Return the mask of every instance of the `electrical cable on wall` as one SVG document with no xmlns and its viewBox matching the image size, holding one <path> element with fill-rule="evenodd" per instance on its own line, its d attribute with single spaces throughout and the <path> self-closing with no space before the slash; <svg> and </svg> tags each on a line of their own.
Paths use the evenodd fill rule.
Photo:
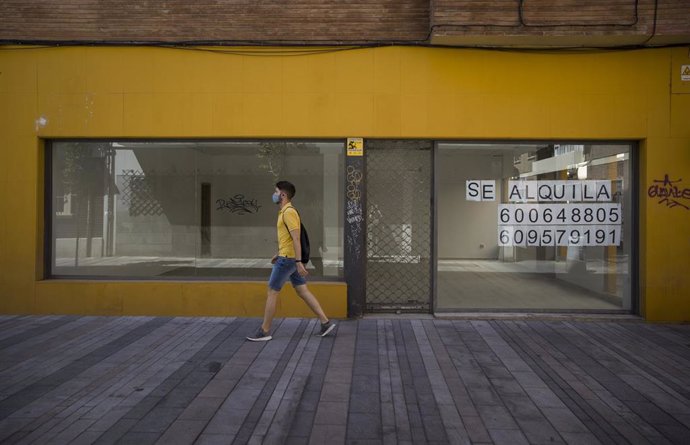
<svg viewBox="0 0 690 445">
<path fill-rule="evenodd" d="M 656 33 L 657 24 L 658 6 L 658 0 L 655 0 L 654 5 L 654 11 L 653 26 L 651 35 L 643 42 L 639 45 L 643 46 L 647 44 L 651 39 L 655 37 Z"/>
<path fill-rule="evenodd" d="M 639 0 L 634 1 L 634 19 L 631 23 L 585 24 L 532 24 L 525 22 L 523 14 L 525 0 L 518 0 L 518 14 L 519 24 L 482 24 L 478 25 L 436 24 L 430 26 L 429 32 L 424 40 L 378 40 L 340 46 L 332 40 L 312 41 L 307 42 L 278 40 L 193 40 L 171 41 L 120 41 L 66 40 L 62 41 L 40 40 L 0 40 L 0 50 L 42 49 L 46 48 L 84 46 L 136 46 L 198 51 L 234 55 L 265 57 L 286 56 L 305 56 L 388 46 L 411 46 L 466 49 L 476 49 L 521 52 L 587 51 L 617 51 L 643 49 L 656 35 L 658 12 L 658 0 L 654 1 L 652 33 L 641 44 L 608 46 L 567 46 L 508 48 L 503 46 L 461 45 L 441 45 L 428 43 L 436 29 L 442 27 L 499 27 L 503 28 L 536 27 L 584 26 L 599 27 L 623 26 L 628 27 L 636 26 L 639 22 L 638 10 Z M 671 47 L 685 47 L 688 43 L 675 43 L 656 46 L 656 48 Z M 252 48 L 221 49 L 230 46 L 248 46 Z M 7 45 L 27 45 L 9 47 Z"/>
</svg>

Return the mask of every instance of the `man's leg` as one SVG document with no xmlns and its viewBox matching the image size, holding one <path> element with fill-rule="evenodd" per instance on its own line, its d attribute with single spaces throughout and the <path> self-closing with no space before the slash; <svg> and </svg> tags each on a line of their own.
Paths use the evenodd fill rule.
<svg viewBox="0 0 690 445">
<path fill-rule="evenodd" d="M 325 323 L 329 321 L 322 309 L 318 301 L 314 295 L 310 292 L 306 284 L 303 285 L 295 286 L 295 289 L 299 297 L 302 298 L 309 307 L 318 317 L 321 323 Z"/>
<path fill-rule="evenodd" d="M 279 296 L 279 292 L 269 287 L 267 297 L 265 308 L 265 312 L 263 321 L 262 326 L 263 331 L 267 333 L 270 332 L 271 325 L 275 314 L 278 296 Z"/>
<path fill-rule="evenodd" d="M 251 341 L 266 341 L 271 340 L 270 330 L 276 309 L 277 301 L 280 290 L 291 272 L 290 265 L 285 262 L 285 260 L 279 257 L 274 263 L 268 285 L 267 296 L 265 307 L 264 318 L 260 330 L 254 335 L 246 338 Z"/>
</svg>

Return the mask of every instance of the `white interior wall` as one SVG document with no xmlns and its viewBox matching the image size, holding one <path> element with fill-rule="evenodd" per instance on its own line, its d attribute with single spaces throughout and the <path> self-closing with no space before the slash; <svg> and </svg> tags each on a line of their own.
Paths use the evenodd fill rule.
<svg viewBox="0 0 690 445">
<path fill-rule="evenodd" d="M 318 256 L 320 249 L 338 253 L 341 242 L 339 226 L 342 189 L 339 154 L 322 147 L 315 152 L 313 146 L 308 153 L 297 154 L 291 149 L 288 156 L 258 160 L 264 167 L 257 167 L 258 146 L 249 150 L 235 151 L 231 148 L 211 149 L 180 148 L 120 150 L 116 157 L 116 175 L 121 176 L 124 169 L 132 169 L 144 172 L 164 212 L 160 215 L 147 215 L 130 216 L 123 199 L 117 199 L 117 227 L 116 250 L 118 255 L 196 256 L 200 251 L 200 183 L 211 183 L 211 255 L 217 258 L 270 258 L 276 251 L 276 217 L 278 209 L 270 200 L 277 179 L 289 180 L 296 185 L 297 193 L 294 202 L 309 233 L 313 256 Z M 259 209 L 251 212 L 233 212 L 219 205 L 219 199 L 228 201 L 242 194 L 244 199 L 259 204 Z"/>
<path fill-rule="evenodd" d="M 457 151 L 439 150 L 437 163 L 439 183 L 438 194 L 438 255 L 440 259 L 498 259 L 499 249 L 497 239 L 497 213 L 500 196 L 503 155 L 487 154 L 463 154 L 459 156 Z M 480 180 L 483 179 L 496 179 L 497 196 L 495 201 L 485 202 L 466 201 L 465 196 L 466 180 Z"/>
</svg>

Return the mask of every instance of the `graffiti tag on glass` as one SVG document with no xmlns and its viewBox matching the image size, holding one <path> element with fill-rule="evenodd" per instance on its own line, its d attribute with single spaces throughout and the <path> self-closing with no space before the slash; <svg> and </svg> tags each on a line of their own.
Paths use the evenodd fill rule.
<svg viewBox="0 0 690 445">
<path fill-rule="evenodd" d="M 221 199 L 216 200 L 217 208 L 216 210 L 228 210 L 232 213 L 241 215 L 258 213 L 258 212 L 261 207 L 256 199 L 251 200 L 245 198 L 245 195 L 241 194 L 236 194 L 235 196 L 227 200 Z"/>
<path fill-rule="evenodd" d="M 648 196 L 651 198 L 659 198 L 658 204 L 664 204 L 669 208 L 680 207 L 690 210 L 690 188 L 684 188 L 679 184 L 682 182 L 682 178 L 675 180 L 671 180 L 668 174 L 665 174 L 663 180 L 653 180 L 653 184 L 648 189 Z"/>
</svg>

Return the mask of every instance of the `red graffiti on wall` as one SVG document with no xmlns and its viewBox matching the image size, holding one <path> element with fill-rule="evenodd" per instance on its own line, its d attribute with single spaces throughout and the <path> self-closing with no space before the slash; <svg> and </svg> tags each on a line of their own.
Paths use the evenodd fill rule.
<svg viewBox="0 0 690 445">
<path fill-rule="evenodd" d="M 663 180 L 653 180 L 653 184 L 648 189 L 648 196 L 652 198 L 659 198 L 658 204 L 665 204 L 668 208 L 681 207 L 690 210 L 690 188 L 684 188 L 680 186 L 682 178 L 675 180 L 671 180 L 668 174 L 665 175 Z M 685 203 L 680 200 L 689 200 Z"/>
</svg>

